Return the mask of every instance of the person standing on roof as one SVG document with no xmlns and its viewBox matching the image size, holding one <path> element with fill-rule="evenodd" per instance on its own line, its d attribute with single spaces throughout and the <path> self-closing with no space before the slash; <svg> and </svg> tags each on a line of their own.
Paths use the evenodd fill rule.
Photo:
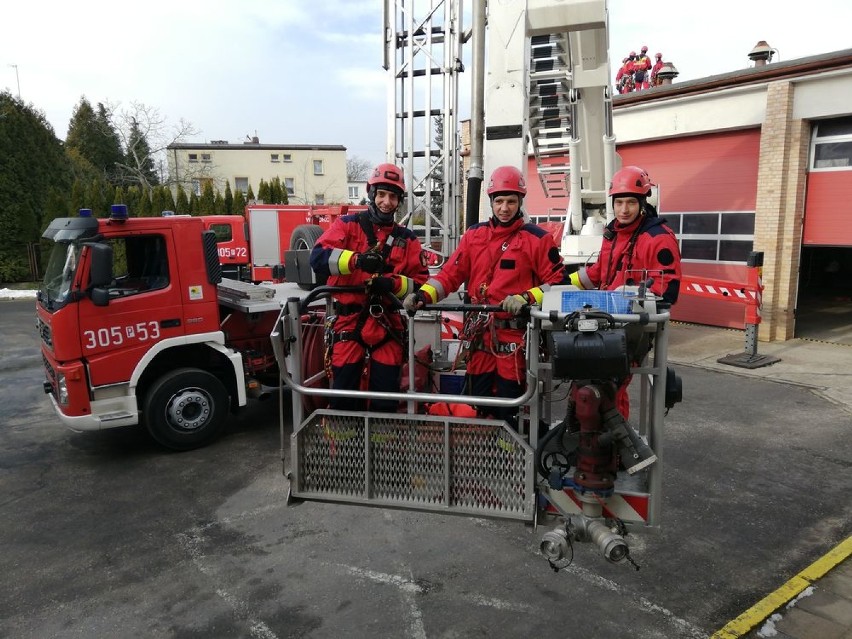
<svg viewBox="0 0 852 639">
<path fill-rule="evenodd" d="M 310 265 L 317 275 L 327 277 L 329 286 L 353 286 L 361 289 L 335 294 L 333 323 L 328 335 L 326 360 L 330 357 L 332 389 L 360 390 L 363 377 L 367 379 L 367 388 L 372 391 L 399 392 L 401 367 L 405 347 L 403 336 L 405 323 L 391 299 L 402 300 L 428 278 L 426 255 L 419 240 L 411 229 L 396 224 L 394 216 L 406 196 L 402 170 L 391 163 L 376 166 L 367 181 L 369 205 L 366 211 L 339 217 L 318 239 L 310 254 Z M 368 405 L 361 399 L 335 397 L 330 400 L 330 408 L 344 410 L 364 410 Z M 373 399 L 368 409 L 378 411 L 396 411 L 399 401 Z"/>
<path fill-rule="evenodd" d="M 596 262 L 569 275 L 570 283 L 581 289 L 615 290 L 624 286 L 638 286 L 645 283 L 648 289 L 663 300 L 661 306 L 674 304 L 678 300 L 681 278 L 681 260 L 678 242 L 674 232 L 668 227 L 664 218 L 659 217 L 656 208 L 647 201 L 653 185 L 647 172 L 638 166 L 626 166 L 614 174 L 609 190 L 615 217 L 605 228 L 600 254 Z M 626 391 L 630 376 L 619 387 L 618 407 L 625 419 L 629 416 L 629 402 Z M 635 360 L 644 357 L 642 352 Z"/>
<path fill-rule="evenodd" d="M 479 315 L 478 323 L 467 322 L 461 339 L 469 345 L 469 359 L 467 363 L 467 393 L 478 396 L 519 397 L 523 392 L 526 381 L 524 347 L 526 321 L 518 316 L 525 306 L 541 303 L 544 291 L 552 284 L 563 282 L 563 262 L 552 236 L 538 226 L 525 221 L 522 206 L 527 190 L 521 170 L 513 166 L 500 166 L 492 172 L 487 188 L 492 214 L 489 220 L 472 225 L 463 233 L 458 247 L 438 274 L 429 279 L 417 292 L 407 296 L 403 305 L 410 312 L 442 300 L 463 284 L 472 304 L 500 305 L 503 310 L 486 316 Z M 514 422 L 515 409 L 488 410 L 494 417 Z"/>
<path fill-rule="evenodd" d="M 635 52 L 631 52 L 625 59 L 624 57 L 622 66 L 616 75 L 616 85 L 617 91 L 621 94 L 628 93 L 633 90 L 634 82 L 633 78 L 634 74 L 634 68 Z"/>
<path fill-rule="evenodd" d="M 652 67 L 652 64 L 647 54 L 648 47 L 643 45 L 638 56 L 634 62 L 634 80 L 635 90 L 649 89 L 649 73 Z"/>
<path fill-rule="evenodd" d="M 661 79 L 658 76 L 658 74 L 663 65 L 662 57 L 662 53 L 655 53 L 655 62 L 652 68 L 650 78 L 650 83 L 652 87 L 661 85 L 662 83 Z"/>
</svg>

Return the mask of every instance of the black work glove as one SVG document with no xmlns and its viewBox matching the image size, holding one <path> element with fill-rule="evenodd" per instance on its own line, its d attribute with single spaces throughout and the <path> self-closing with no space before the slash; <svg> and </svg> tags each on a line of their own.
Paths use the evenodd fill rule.
<svg viewBox="0 0 852 639">
<path fill-rule="evenodd" d="M 356 254 L 355 261 L 355 267 L 365 272 L 373 274 L 383 272 L 385 265 L 384 257 L 379 253 L 372 251 L 368 251 L 368 252 Z"/>
<path fill-rule="evenodd" d="M 368 279 L 369 292 L 377 294 L 393 294 L 394 289 L 395 287 L 393 279 L 388 277 L 375 277 L 369 280 Z"/>
</svg>

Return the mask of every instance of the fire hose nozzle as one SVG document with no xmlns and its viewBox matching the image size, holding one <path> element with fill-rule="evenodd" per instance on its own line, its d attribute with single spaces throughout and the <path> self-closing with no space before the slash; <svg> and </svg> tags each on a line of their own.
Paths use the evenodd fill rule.
<svg viewBox="0 0 852 639">
<path fill-rule="evenodd" d="M 618 563 L 628 557 L 629 553 L 629 548 L 621 535 L 614 532 L 603 523 L 597 520 L 591 520 L 586 523 L 585 528 L 590 540 L 597 545 L 606 559 L 613 563 Z"/>
<path fill-rule="evenodd" d="M 621 460 L 628 474 L 632 475 L 657 461 L 657 456 L 651 448 L 623 418 L 617 410 L 613 409 L 604 415 L 604 424 L 608 430 L 600 439 L 602 443 L 612 441 L 618 447 Z"/>
<path fill-rule="evenodd" d="M 579 540 L 581 534 L 582 538 L 595 544 L 600 550 L 606 560 L 612 563 L 616 564 L 626 558 L 630 555 L 630 550 L 627 546 L 627 543 L 621 535 L 615 532 L 600 520 L 584 517 L 581 522 L 577 532 Z"/>
<path fill-rule="evenodd" d="M 559 526 L 548 532 L 543 535 L 540 545 L 540 552 L 552 563 L 562 560 L 568 552 L 570 545 L 568 538 L 567 532 L 564 526 Z"/>
</svg>

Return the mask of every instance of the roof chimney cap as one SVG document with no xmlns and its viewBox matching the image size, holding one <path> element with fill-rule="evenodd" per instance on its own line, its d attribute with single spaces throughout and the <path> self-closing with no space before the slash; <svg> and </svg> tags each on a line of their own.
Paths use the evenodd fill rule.
<svg viewBox="0 0 852 639">
<path fill-rule="evenodd" d="M 664 61 L 662 66 L 657 73 L 657 77 L 661 80 L 663 84 L 671 84 L 672 80 L 680 74 L 673 63 Z"/>
<path fill-rule="evenodd" d="M 765 40 L 760 40 L 748 54 L 749 59 L 755 62 L 756 66 L 761 66 L 770 61 L 775 51 Z"/>
</svg>

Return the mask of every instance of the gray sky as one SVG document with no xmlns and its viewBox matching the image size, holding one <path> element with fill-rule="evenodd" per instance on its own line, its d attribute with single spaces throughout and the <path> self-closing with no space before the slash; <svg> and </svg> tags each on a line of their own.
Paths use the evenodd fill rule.
<svg viewBox="0 0 852 639">
<path fill-rule="evenodd" d="M 78 0 L 72 3 L 13 2 L 3 8 L 3 33 L 0 42 L 0 90 L 7 89 L 42 111 L 61 140 L 65 138 L 71 113 L 83 94 L 94 105 L 99 101 L 123 108 L 134 101 L 157 109 L 168 122 L 189 121 L 200 133 L 189 143 L 221 139 L 238 142 L 256 133 L 264 144 L 343 144 L 350 154 L 375 162 L 384 161 L 387 81 L 382 67 L 381 8 L 384 0 L 169 0 L 149 0 L 141 4 L 100 0 Z M 721 0 L 712 3 L 666 0 L 637 3 L 624 0 L 609 0 L 611 58 L 614 68 L 629 51 L 647 45 L 651 55 L 659 51 L 681 71 L 675 83 L 749 67 L 747 54 L 759 40 L 765 40 L 778 51 L 775 62 L 851 48 L 852 3 L 847 0 L 814 0 L 782 10 L 781 3 Z M 460 106 L 462 118 L 470 112 L 467 105 Z"/>
</svg>

